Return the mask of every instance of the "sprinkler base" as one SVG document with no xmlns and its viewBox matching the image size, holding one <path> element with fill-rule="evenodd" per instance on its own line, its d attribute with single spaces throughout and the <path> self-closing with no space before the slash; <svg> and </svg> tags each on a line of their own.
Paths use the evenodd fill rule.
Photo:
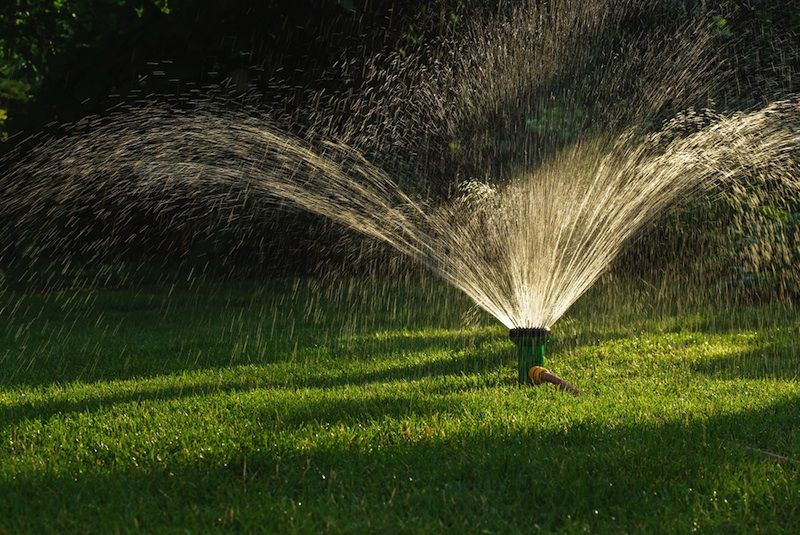
<svg viewBox="0 0 800 535">
<path fill-rule="evenodd" d="M 557 386 L 561 390 L 568 392 L 574 396 L 577 396 L 581 393 L 579 389 L 555 375 L 545 368 L 541 366 L 533 366 L 528 372 L 528 378 L 537 386 L 546 382 Z"/>
<path fill-rule="evenodd" d="M 509 337 L 516 347 L 518 371 L 518 383 L 521 385 L 529 385 L 528 371 L 533 367 L 538 366 L 544 366 L 545 346 L 549 333 L 549 329 L 543 328 L 514 328 L 509 331 Z"/>
</svg>

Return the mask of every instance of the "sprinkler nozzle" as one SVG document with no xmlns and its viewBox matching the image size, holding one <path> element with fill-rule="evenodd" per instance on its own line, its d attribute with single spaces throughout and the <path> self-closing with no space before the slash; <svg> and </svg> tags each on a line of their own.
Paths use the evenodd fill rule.
<svg viewBox="0 0 800 535">
<path fill-rule="evenodd" d="M 549 336 L 550 332 L 548 328 L 541 327 L 531 328 L 521 328 L 513 328 L 509 330 L 509 337 L 514 343 L 518 344 L 527 340 L 530 344 L 534 341 L 544 343 Z"/>
</svg>

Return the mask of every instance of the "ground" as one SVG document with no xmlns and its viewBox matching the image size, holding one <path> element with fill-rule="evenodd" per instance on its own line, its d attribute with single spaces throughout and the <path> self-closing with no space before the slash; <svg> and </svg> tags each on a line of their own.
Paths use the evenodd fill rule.
<svg viewBox="0 0 800 535">
<path fill-rule="evenodd" d="M 578 399 L 548 387 L 516 387 L 514 352 L 505 327 L 471 310 L 463 298 L 434 281 L 408 279 L 381 284 L 365 279 L 145 285 L 90 294 L 6 291 L 0 309 L 0 533 L 151 531 L 383 532 L 524 532 L 542 530 L 625 532 L 786 532 L 800 524 L 800 351 L 795 348 L 800 326 L 796 310 L 775 305 L 704 308 L 654 305 L 648 294 L 608 297 L 609 287 L 592 292 L 554 326 L 547 365 L 584 391 Z"/>
</svg>

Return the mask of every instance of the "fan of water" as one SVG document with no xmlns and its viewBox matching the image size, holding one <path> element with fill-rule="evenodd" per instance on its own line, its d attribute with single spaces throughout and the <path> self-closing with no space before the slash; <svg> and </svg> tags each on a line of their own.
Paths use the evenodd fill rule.
<svg viewBox="0 0 800 535">
<path fill-rule="evenodd" d="M 438 43 L 427 63 L 394 61 L 389 67 L 372 65 L 363 95 L 324 102 L 317 97 L 316 123 L 302 135 L 290 134 L 284 122 L 269 115 L 239 112 L 206 103 L 184 112 L 156 105 L 126 111 L 101 120 L 87 120 L 70 136 L 42 143 L 8 173 L 0 210 L 15 221 L 20 240 L 46 247 L 86 247 L 90 256 L 127 241 L 137 232 L 136 215 L 142 211 L 157 212 L 177 228 L 191 224 L 184 211 L 192 197 L 214 195 L 221 211 L 233 213 L 247 199 L 297 207 L 336 221 L 423 263 L 508 327 L 549 327 L 591 286 L 638 231 L 676 202 L 745 173 L 771 180 L 793 180 L 800 143 L 800 100 L 790 97 L 754 111 L 729 114 L 684 111 L 668 122 L 662 116 L 671 107 L 687 110 L 701 98 L 719 67 L 705 51 L 710 38 L 696 27 L 663 36 L 669 45 L 636 35 L 606 46 L 607 27 L 619 6 L 614 4 L 547 10 L 529 8 L 475 27 L 459 43 Z M 438 153 L 456 152 L 464 163 L 457 172 L 458 189 L 446 199 L 418 194 L 426 172 L 434 173 Z M 112 227 L 103 240 L 81 241 L 80 214 L 115 207 Z M 586 53 L 568 75 L 553 83 L 577 42 Z M 353 115 L 333 126 L 318 119 L 334 106 L 345 107 Z M 62 234 L 63 226 L 78 226 L 75 232 Z"/>
</svg>

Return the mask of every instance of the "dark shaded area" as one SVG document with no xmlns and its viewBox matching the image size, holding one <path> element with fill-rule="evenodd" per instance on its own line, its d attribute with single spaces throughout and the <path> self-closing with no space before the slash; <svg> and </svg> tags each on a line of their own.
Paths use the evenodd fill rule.
<svg viewBox="0 0 800 535">
<path fill-rule="evenodd" d="M 0 13 L 5 48 L 24 57 L 16 63 L 15 75 L 31 84 L 32 98 L 11 108 L 9 127 L 12 132 L 34 133 L 48 122 L 63 123 L 105 110 L 113 101 L 150 93 L 176 96 L 215 87 L 241 93 L 255 89 L 265 89 L 270 80 L 284 80 L 302 91 L 303 84 L 343 84 L 343 80 L 325 80 L 325 73 L 346 51 L 351 54 L 368 53 L 398 39 L 406 24 L 423 2 L 374 1 L 364 10 L 359 2 L 288 0 L 215 2 L 210 0 L 130 1 L 72 0 L 60 8 L 45 0 L 21 0 L 7 3 Z M 49 43 L 50 50 L 36 50 L 35 41 Z M 15 22 L 20 17 L 26 24 L 22 26 Z M 32 71 L 38 71 L 38 85 Z"/>
<path fill-rule="evenodd" d="M 323 87 L 335 90 L 356 86 L 358 81 L 330 78 L 335 61 L 389 51 L 417 54 L 438 35 L 490 13 L 512 9 L 510 3 L 486 1 L 361 0 L 289 0 L 215 2 L 210 0 L 118 0 L 114 1 L 82 0 L 55 2 L 47 0 L 13 0 L 0 9 L 2 80 L 18 80 L 28 86 L 26 99 L 14 99 L 10 91 L 0 92 L 0 101 L 10 106 L 7 128 L 11 134 L 33 134 L 48 123 L 65 123 L 105 110 L 114 99 L 151 93 L 175 96 L 215 85 L 243 93 L 248 89 L 269 90 L 273 81 L 281 80 L 298 91 Z M 785 69 L 772 75 L 789 78 L 794 66 L 780 57 L 793 33 L 800 30 L 800 15 L 793 0 L 742 2 L 719 0 L 700 4 L 684 1 L 629 6 L 623 19 L 608 22 L 615 32 L 641 32 L 654 27 L 671 28 L 694 17 L 711 16 L 720 44 L 735 40 L 738 87 L 714 88 L 729 93 L 724 99 L 759 101 L 764 90 L 754 78 L 768 76 L 770 69 Z M 564 73 L 577 83 L 586 66 L 564 65 Z M 775 90 L 793 91 L 775 82 Z M 588 43 L 597 36 L 585 36 Z"/>
</svg>

